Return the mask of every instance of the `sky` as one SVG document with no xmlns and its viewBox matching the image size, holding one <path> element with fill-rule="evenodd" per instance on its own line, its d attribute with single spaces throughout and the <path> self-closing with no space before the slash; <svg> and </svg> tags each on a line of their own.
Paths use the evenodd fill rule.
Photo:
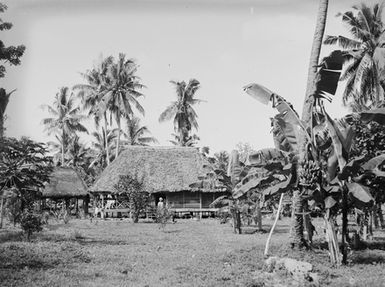
<svg viewBox="0 0 385 287">
<path fill-rule="evenodd" d="M 13 137 L 27 136 L 35 140 L 46 142 L 54 139 L 45 133 L 40 121 L 49 115 L 41 106 L 47 104 L 51 105 L 60 87 L 84 83 L 81 73 L 92 68 L 100 57 L 125 53 L 127 57 L 135 59 L 139 67 L 137 74 L 146 88 L 142 90 L 145 97 L 140 100 L 146 112 L 142 122 L 158 140 L 160 145 L 170 145 L 173 122 L 158 123 L 159 114 L 176 98 L 176 92 L 169 80 L 184 81 L 195 78 L 202 84 L 195 97 L 205 101 L 195 107 L 198 117 L 199 129 L 196 133 L 201 139 L 198 146 L 209 146 L 211 151 L 232 150 L 240 142 L 248 143 L 256 149 L 274 146 L 270 129 L 270 118 L 277 112 L 269 106 L 264 106 L 243 92 L 242 87 L 250 83 L 259 83 L 287 99 L 300 113 L 305 93 L 308 65 L 318 7 L 318 0 L 197 0 L 193 1 L 179 0 L 142 1 L 97 0 L 3 0 L 8 6 L 8 10 L 0 16 L 4 20 L 12 22 L 14 26 L 10 31 L 0 32 L 5 45 L 26 45 L 26 50 L 20 66 L 8 67 L 6 77 L 0 80 L 0 85 L 8 90 L 18 89 L 11 97 L 7 110 L 6 134 Z M 336 13 L 348 11 L 360 1 L 344 0 L 330 0 L 325 35 L 346 35 L 346 30 Z M 342 86 L 337 92 L 334 102 L 326 107 L 332 116 L 340 117 L 348 111 L 341 105 Z M 334 47 L 322 47 L 321 56 L 326 56 Z M 90 137 L 82 136 L 83 143 L 89 144 Z M 91 123 L 86 123 L 91 132 L 94 128 Z M 368 5 L 379 1 L 365 0 Z"/>
</svg>

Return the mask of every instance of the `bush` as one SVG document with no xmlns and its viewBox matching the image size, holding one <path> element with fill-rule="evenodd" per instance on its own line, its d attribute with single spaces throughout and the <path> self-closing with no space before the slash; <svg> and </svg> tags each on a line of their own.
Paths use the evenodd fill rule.
<svg viewBox="0 0 385 287">
<path fill-rule="evenodd" d="M 120 194 L 125 194 L 128 198 L 130 205 L 133 222 L 136 223 L 139 221 L 139 217 L 141 213 L 145 212 L 147 207 L 149 206 L 150 200 L 150 194 L 144 190 L 143 184 L 143 180 L 139 180 L 135 177 L 127 176 L 120 176 L 119 182 L 114 187 L 116 191 Z"/>
<path fill-rule="evenodd" d="M 22 214 L 21 219 L 21 226 L 23 230 L 27 237 L 28 242 L 29 241 L 31 236 L 34 232 L 38 232 L 42 231 L 43 222 L 42 221 L 41 215 L 34 213 L 30 211 L 27 211 Z"/>
<path fill-rule="evenodd" d="M 9 221 L 11 222 L 15 225 L 20 222 L 20 219 L 22 215 L 21 202 L 20 198 L 15 196 L 13 197 L 11 197 L 6 200 L 6 210 L 8 217 Z"/>
<path fill-rule="evenodd" d="M 166 225 L 167 221 L 169 221 L 172 217 L 172 215 L 168 207 L 166 206 L 162 207 L 164 208 L 158 208 L 156 212 L 156 222 L 160 224 L 159 227 L 160 228 L 164 229 Z"/>
</svg>

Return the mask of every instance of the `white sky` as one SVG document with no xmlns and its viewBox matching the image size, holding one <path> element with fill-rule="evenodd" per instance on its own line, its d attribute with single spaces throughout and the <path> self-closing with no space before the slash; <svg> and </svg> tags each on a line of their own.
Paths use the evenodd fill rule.
<svg viewBox="0 0 385 287">
<path fill-rule="evenodd" d="M 8 68 L 7 76 L 1 80 L 0 85 L 8 90 L 17 89 L 11 98 L 7 110 L 8 119 L 6 123 L 8 136 L 18 137 L 25 135 L 39 141 L 53 140 L 45 134 L 40 121 L 49 115 L 39 107 L 43 104 L 52 104 L 55 95 L 62 86 L 71 86 L 84 82 L 79 73 L 91 68 L 99 56 L 117 55 L 122 51 L 129 58 L 134 58 L 140 66 L 138 74 L 147 88 L 143 90 L 145 97 L 141 102 L 147 112 L 143 122 L 162 145 L 171 145 L 168 141 L 173 130 L 172 122 L 158 124 L 158 116 L 175 98 L 175 91 L 169 80 L 186 81 L 193 77 L 201 82 L 201 89 L 196 93 L 197 98 L 207 101 L 196 107 L 200 128 L 197 133 L 201 139 L 199 146 L 209 146 L 212 151 L 232 150 L 238 142 L 248 142 L 257 149 L 273 146 L 269 119 L 276 111 L 254 100 L 241 90 L 244 85 L 254 82 L 259 83 L 287 98 L 301 112 L 305 90 L 309 58 L 318 7 L 318 0 L 253 0 L 170 1 L 66 0 L 4 0 L 9 8 L 0 18 L 14 23 L 13 29 L 0 34 L 6 45 L 26 45 L 27 49 L 20 66 Z M 336 35 L 346 32 L 340 20 L 334 16 L 339 12 L 345 12 L 360 1 L 342 0 L 330 0 L 326 34 Z M 329 106 L 330 113 L 337 118 L 345 113 L 339 99 Z M 323 56 L 332 50 L 328 46 L 321 51 Z M 364 0 L 370 4 L 378 1 Z M 90 140 L 83 137 L 85 143 Z"/>
</svg>

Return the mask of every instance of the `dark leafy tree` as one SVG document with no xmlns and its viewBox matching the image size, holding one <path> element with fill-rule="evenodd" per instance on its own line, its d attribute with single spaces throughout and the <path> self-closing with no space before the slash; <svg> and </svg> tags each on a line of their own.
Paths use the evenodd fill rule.
<svg viewBox="0 0 385 287">
<path fill-rule="evenodd" d="M 21 210 L 33 210 L 33 204 L 38 194 L 39 189 L 44 187 L 45 183 L 49 182 L 49 176 L 52 171 L 52 162 L 51 158 L 47 156 L 47 149 L 43 144 L 35 142 L 27 138 L 22 138 L 19 140 L 12 138 L 4 138 L 0 140 L 0 193 L 3 194 L 11 189 L 16 193 L 15 195 L 21 200 Z"/>
<path fill-rule="evenodd" d="M 0 39 L 0 78 L 4 77 L 6 72 L 6 69 L 4 65 L 5 64 L 15 65 L 15 66 L 20 64 L 20 59 L 23 55 L 25 50 L 25 46 L 24 45 L 14 46 L 9 46 L 7 47 Z M 13 27 L 12 23 L 4 21 L 0 18 L 0 31 L 10 30 Z M 4 13 L 7 9 L 7 8 L 6 4 L 0 3 L 0 13 Z"/>
<path fill-rule="evenodd" d="M 0 78 L 4 78 L 6 71 L 5 64 L 13 65 L 15 66 L 20 64 L 20 59 L 24 53 L 26 47 L 22 45 L 16 46 L 6 46 L 3 41 L 0 40 Z M 0 138 L 4 137 L 4 128 L 5 112 L 10 96 L 13 92 L 7 92 L 2 88 L 0 88 Z M 4 31 L 12 29 L 12 23 L 4 21 L 0 17 L 0 31 Z M 7 9 L 6 5 L 0 2 L 0 13 L 4 13 Z"/>
<path fill-rule="evenodd" d="M 128 197 L 130 204 L 130 209 L 134 223 L 138 223 L 140 214 L 144 212 L 150 203 L 150 194 L 144 190 L 143 181 L 135 177 L 127 176 L 120 176 L 119 182 L 113 187 L 118 195 L 124 195 Z"/>
</svg>

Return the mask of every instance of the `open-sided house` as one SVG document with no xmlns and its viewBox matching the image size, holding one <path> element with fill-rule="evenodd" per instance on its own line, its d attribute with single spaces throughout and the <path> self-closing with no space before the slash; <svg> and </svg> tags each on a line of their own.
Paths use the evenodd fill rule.
<svg viewBox="0 0 385 287">
<path fill-rule="evenodd" d="M 55 167 L 53 171 L 50 176 L 50 181 L 45 187 L 42 191 L 41 199 L 51 199 L 56 201 L 63 200 L 66 204 L 68 209 L 69 202 L 71 199 L 75 199 L 77 208 L 78 200 L 81 198 L 84 210 L 87 215 L 88 211 L 89 194 L 87 191 L 87 187 L 86 185 L 77 171 L 71 167 Z"/>
<path fill-rule="evenodd" d="M 195 183 L 207 173 L 205 160 L 197 148 L 187 147 L 154 147 L 132 146 L 125 149 L 103 172 L 99 178 L 89 190 L 93 194 L 106 196 L 115 192 L 114 187 L 118 182 L 121 175 L 129 175 L 143 180 L 144 187 L 147 192 L 151 193 L 156 205 L 160 197 L 164 198 L 169 207 L 178 213 L 207 214 L 216 210 L 209 207 L 209 204 L 224 193 L 215 189 L 207 189 L 196 187 L 191 187 L 191 184 Z M 127 211 L 122 208 L 121 212 Z"/>
</svg>

